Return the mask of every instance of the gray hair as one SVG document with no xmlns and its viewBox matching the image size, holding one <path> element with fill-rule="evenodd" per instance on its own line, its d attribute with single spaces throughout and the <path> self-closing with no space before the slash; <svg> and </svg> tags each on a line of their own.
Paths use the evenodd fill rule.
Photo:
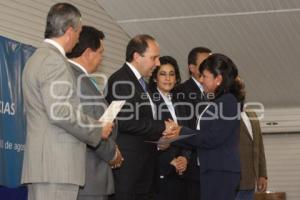
<svg viewBox="0 0 300 200">
<path fill-rule="evenodd" d="M 79 27 L 81 20 L 81 14 L 79 10 L 74 6 L 68 3 L 57 3 L 51 7 L 47 16 L 47 20 L 46 27 L 44 35 L 45 38 L 52 38 L 59 37 L 65 34 L 66 30 L 70 27 L 72 27 L 75 31 Z"/>
</svg>

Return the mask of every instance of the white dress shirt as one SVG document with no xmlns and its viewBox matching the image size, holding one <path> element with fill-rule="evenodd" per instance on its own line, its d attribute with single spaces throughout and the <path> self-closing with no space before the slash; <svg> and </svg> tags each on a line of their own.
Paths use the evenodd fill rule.
<svg viewBox="0 0 300 200">
<path fill-rule="evenodd" d="M 169 111 L 170 111 L 171 117 L 172 115 L 173 121 L 175 121 L 177 124 L 177 119 L 175 111 L 173 104 L 171 100 L 171 96 L 169 95 L 167 96 L 163 94 L 159 88 L 157 88 L 157 89 L 162 97 L 164 101 L 167 106 Z"/>
<path fill-rule="evenodd" d="M 68 59 L 68 61 L 76 66 L 80 69 L 87 75 L 89 75 L 87 71 L 83 66 L 76 62 L 72 60 Z"/>
<path fill-rule="evenodd" d="M 64 57 L 66 56 L 65 50 L 63 48 L 60 44 L 55 41 L 51 39 L 46 39 L 43 41 L 52 45 L 57 48 Z"/>
<path fill-rule="evenodd" d="M 141 74 L 138 72 L 138 71 L 131 63 L 127 62 L 126 63 L 132 71 L 136 77 L 139 82 L 140 78 L 142 78 Z M 156 117 L 155 106 L 151 98 L 150 97 L 149 93 L 147 92 L 146 92 L 148 99 L 149 99 L 152 111 L 153 118 L 155 119 Z M 141 84 L 140 81 L 139 83 Z"/>
</svg>

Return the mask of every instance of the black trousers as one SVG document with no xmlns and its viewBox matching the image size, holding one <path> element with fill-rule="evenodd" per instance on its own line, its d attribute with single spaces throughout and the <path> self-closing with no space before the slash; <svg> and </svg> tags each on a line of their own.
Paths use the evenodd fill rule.
<svg viewBox="0 0 300 200">
<path fill-rule="evenodd" d="M 186 200 L 186 198 L 184 198 L 184 195 L 185 189 L 183 180 L 176 176 L 174 177 L 169 177 L 162 179 L 161 178 L 158 182 L 158 191 L 155 196 L 155 200 Z"/>
<path fill-rule="evenodd" d="M 184 196 L 183 200 L 200 200 L 200 181 L 193 180 L 187 179 L 185 179 L 184 182 L 184 186 L 185 190 L 184 192 Z"/>
<path fill-rule="evenodd" d="M 154 195 L 153 193 L 143 194 L 136 194 L 120 193 L 116 193 L 114 194 L 109 196 L 109 200 L 154 200 Z"/>
</svg>

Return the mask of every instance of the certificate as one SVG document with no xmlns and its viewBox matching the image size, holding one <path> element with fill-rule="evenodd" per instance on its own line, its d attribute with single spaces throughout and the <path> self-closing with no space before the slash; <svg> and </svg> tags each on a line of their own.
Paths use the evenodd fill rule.
<svg viewBox="0 0 300 200">
<path fill-rule="evenodd" d="M 144 141 L 150 143 L 165 145 L 163 144 L 169 144 L 176 141 L 188 138 L 193 136 L 197 134 L 190 134 L 188 135 L 180 135 L 176 137 L 171 138 L 169 139 L 161 138 L 157 141 Z"/>
<path fill-rule="evenodd" d="M 102 122 L 113 122 L 119 112 L 124 104 L 125 104 L 126 101 L 124 100 L 120 100 L 116 101 L 112 101 L 108 108 L 105 110 L 104 114 L 100 117 L 99 121 Z"/>
</svg>

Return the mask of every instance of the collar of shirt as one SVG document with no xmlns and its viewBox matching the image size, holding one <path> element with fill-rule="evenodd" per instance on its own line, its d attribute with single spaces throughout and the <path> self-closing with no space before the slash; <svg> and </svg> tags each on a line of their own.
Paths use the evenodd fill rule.
<svg viewBox="0 0 300 200">
<path fill-rule="evenodd" d="M 138 80 L 141 80 L 139 79 L 143 77 L 141 75 L 132 64 L 128 62 L 126 62 L 126 63 L 132 71 Z M 155 106 L 153 102 L 148 93 L 148 92 L 146 93 L 148 98 L 149 99 L 152 110 L 153 117 L 156 118 L 155 116 L 156 116 Z"/>
<path fill-rule="evenodd" d="M 157 89 L 158 91 L 162 97 L 165 102 L 165 103 L 169 105 L 170 103 L 172 106 L 171 96 L 168 95 L 167 97 L 158 87 Z"/>
<path fill-rule="evenodd" d="M 196 130 L 200 130 L 200 122 L 203 114 L 204 114 L 211 104 L 208 104 L 204 109 L 201 114 L 197 117 L 197 123 L 196 121 L 197 125 Z"/>
<path fill-rule="evenodd" d="M 141 75 L 137 70 L 131 63 L 127 62 L 126 63 L 132 71 L 138 80 L 141 80 L 139 79 L 143 77 Z"/>
<path fill-rule="evenodd" d="M 76 66 L 80 69 L 87 75 L 89 75 L 87 71 L 83 66 L 76 62 L 72 60 L 68 59 L 68 61 Z"/>
<path fill-rule="evenodd" d="M 202 93 L 203 91 L 203 86 L 198 82 L 200 81 L 197 81 L 193 76 L 192 78 L 193 80 L 201 91 Z"/>
<path fill-rule="evenodd" d="M 168 96 L 164 95 L 162 91 L 158 88 L 157 89 L 162 97 L 164 101 L 167 106 L 170 113 L 173 119 L 173 122 L 174 120 L 177 124 L 177 118 L 175 110 L 173 106 L 173 104 L 171 100 L 171 96 Z"/>
<path fill-rule="evenodd" d="M 83 71 L 86 76 L 89 77 L 90 80 L 97 89 L 100 93 L 101 92 L 100 87 L 97 82 L 96 80 L 89 76 L 88 72 L 87 71 L 83 66 L 76 62 L 72 60 L 68 59 L 69 62 L 73 64 L 77 67 L 82 71 Z"/>
<path fill-rule="evenodd" d="M 60 44 L 55 41 L 51 39 L 46 39 L 43 41 L 52 45 L 58 49 L 65 58 L 66 55 L 65 50 L 63 48 Z"/>
<path fill-rule="evenodd" d="M 247 112 L 241 112 L 241 117 L 246 126 L 247 129 L 252 139 L 253 139 L 253 133 L 252 129 L 251 122 L 247 114 L 245 113 Z"/>
</svg>

